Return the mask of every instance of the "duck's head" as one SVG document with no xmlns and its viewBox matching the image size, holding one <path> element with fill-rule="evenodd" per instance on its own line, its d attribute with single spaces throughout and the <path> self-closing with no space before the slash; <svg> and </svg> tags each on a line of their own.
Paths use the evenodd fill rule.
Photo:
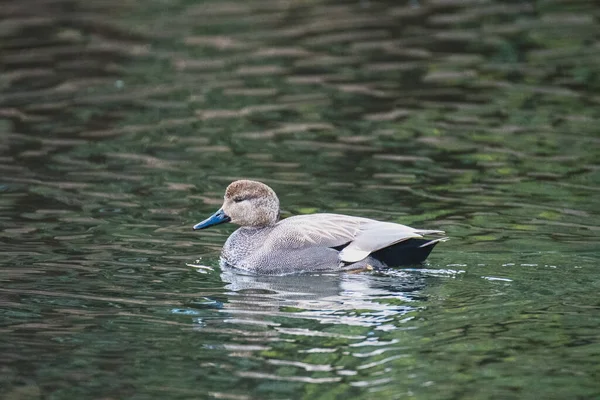
<svg viewBox="0 0 600 400">
<path fill-rule="evenodd" d="M 207 228 L 211 226 L 227 222 L 231 222 L 241 226 L 263 227 L 275 224 L 279 218 L 279 201 L 274 191 L 268 186 L 258 181 L 244 180 L 238 180 L 230 184 L 227 188 L 225 193 L 223 206 L 210 217 L 199 223 L 193 226 L 194 231 Z"/>
</svg>

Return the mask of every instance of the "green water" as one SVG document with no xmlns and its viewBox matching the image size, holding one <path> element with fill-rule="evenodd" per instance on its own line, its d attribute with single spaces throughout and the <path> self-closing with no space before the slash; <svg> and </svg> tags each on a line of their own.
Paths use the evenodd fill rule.
<svg viewBox="0 0 600 400">
<path fill-rule="evenodd" d="M 593 1 L 327 1 L 323 0 L 105 1 L 99 3 L 68 0 L 6 1 L 0 9 L 0 398 L 11 399 L 600 399 L 600 286 L 598 234 L 600 227 L 600 7 Z M 244 275 L 218 267 L 219 252 L 233 225 L 192 233 L 191 226 L 217 209 L 228 182 L 240 178 L 255 178 L 270 184 L 280 196 L 284 216 L 323 211 L 358 215 L 430 229 L 444 229 L 452 240 L 437 246 L 425 266 L 377 273 L 274 277 Z"/>
</svg>

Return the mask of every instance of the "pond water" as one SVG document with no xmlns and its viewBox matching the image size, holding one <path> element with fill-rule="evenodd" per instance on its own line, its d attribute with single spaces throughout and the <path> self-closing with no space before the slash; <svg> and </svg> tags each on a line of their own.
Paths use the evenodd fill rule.
<svg viewBox="0 0 600 400">
<path fill-rule="evenodd" d="M 600 8 L 594 0 L 494 1 L 255 0 L 165 1 L 8 0 L 0 7 L 0 396 L 5 399 L 405 399 L 600 399 L 600 246 Z M 438 245 L 424 266 L 371 273 L 273 277 L 244 275 L 218 267 L 218 253 L 233 225 L 192 233 L 191 226 L 217 209 L 229 181 L 249 177 L 268 183 L 278 192 L 285 216 L 324 211 L 358 215 L 430 229 L 444 229 L 452 240 Z"/>
</svg>

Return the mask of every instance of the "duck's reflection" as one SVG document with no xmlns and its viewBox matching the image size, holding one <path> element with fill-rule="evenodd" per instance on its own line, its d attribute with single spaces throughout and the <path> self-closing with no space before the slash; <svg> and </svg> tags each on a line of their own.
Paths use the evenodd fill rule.
<svg viewBox="0 0 600 400">
<path fill-rule="evenodd" d="M 400 315 L 415 310 L 420 290 L 424 285 L 422 277 L 418 274 L 395 271 L 396 279 L 390 279 L 389 275 L 382 276 L 370 273 L 350 274 L 346 273 L 301 275 L 295 276 L 271 276 L 242 274 L 239 270 L 223 267 L 221 276 L 228 294 L 228 300 L 221 311 L 228 313 L 240 323 L 242 318 L 247 323 L 272 320 L 283 318 L 305 318 L 318 320 L 324 323 L 339 323 L 364 326 L 385 325 Z"/>
</svg>

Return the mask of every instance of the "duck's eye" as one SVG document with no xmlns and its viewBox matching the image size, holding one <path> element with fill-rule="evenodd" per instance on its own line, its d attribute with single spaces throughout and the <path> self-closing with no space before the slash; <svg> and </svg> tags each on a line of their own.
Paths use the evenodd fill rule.
<svg viewBox="0 0 600 400">
<path fill-rule="evenodd" d="M 237 197 L 233 197 L 233 201 L 237 203 L 241 202 L 245 200 L 245 198 L 240 196 L 235 196 Z"/>
</svg>

